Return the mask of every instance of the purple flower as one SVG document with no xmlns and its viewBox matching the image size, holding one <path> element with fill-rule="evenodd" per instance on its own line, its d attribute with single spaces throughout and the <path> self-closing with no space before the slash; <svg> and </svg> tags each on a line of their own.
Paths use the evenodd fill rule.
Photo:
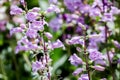
<svg viewBox="0 0 120 80">
<path fill-rule="evenodd" d="M 75 70 L 72 74 L 75 76 L 76 76 L 82 72 L 83 70 L 83 68 L 79 68 Z"/>
<path fill-rule="evenodd" d="M 28 42 L 30 43 L 26 45 L 29 47 L 29 50 L 34 50 L 38 49 L 38 45 L 36 44 L 31 43 L 33 42 Z"/>
<path fill-rule="evenodd" d="M 38 35 L 37 30 L 36 30 L 29 28 L 26 33 L 26 37 L 27 36 L 30 38 L 36 38 Z"/>
<path fill-rule="evenodd" d="M 103 26 L 102 30 L 99 31 L 102 31 L 98 34 L 94 33 L 94 34 L 89 35 L 89 38 L 90 42 L 101 43 L 99 42 L 104 42 L 105 40 L 105 31 L 103 30 L 105 30 Z"/>
<path fill-rule="evenodd" d="M 99 59 L 95 61 L 95 65 L 101 65 L 106 66 L 106 61 L 102 59 Z"/>
<path fill-rule="evenodd" d="M 70 56 L 69 60 L 71 64 L 77 66 L 83 63 L 82 59 L 80 58 L 75 54 L 72 54 L 74 55 Z"/>
<path fill-rule="evenodd" d="M 38 7 L 34 7 L 34 9 L 33 7 L 31 11 L 34 12 L 40 12 L 41 9 Z"/>
<path fill-rule="evenodd" d="M 45 68 L 45 66 L 41 63 L 43 62 L 37 61 L 32 63 L 32 68 L 33 72 L 37 72 L 37 71 Z"/>
<path fill-rule="evenodd" d="M 20 24 L 20 28 L 25 29 L 26 29 L 26 24 Z"/>
<path fill-rule="evenodd" d="M 52 19 L 49 23 L 50 28 L 54 31 L 58 31 L 61 27 L 62 23 L 62 20 L 59 18 L 56 18 Z"/>
<path fill-rule="evenodd" d="M 88 75 L 89 74 L 82 74 L 80 78 L 77 80 L 89 80 Z"/>
<path fill-rule="evenodd" d="M 27 36 L 23 36 L 25 37 L 21 37 L 23 38 L 16 43 L 20 45 L 22 44 L 26 44 L 25 45 L 29 43 L 29 39 L 28 41 Z"/>
<path fill-rule="evenodd" d="M 31 21 L 31 22 L 36 20 L 38 16 L 38 13 L 34 12 L 28 12 L 26 15 L 26 19 L 30 21 Z"/>
<path fill-rule="evenodd" d="M 110 13 L 104 13 L 103 18 L 102 16 L 102 21 L 107 22 L 112 22 L 114 19 L 112 14 Z"/>
<path fill-rule="evenodd" d="M 17 44 L 16 51 L 14 52 L 18 53 L 19 51 L 23 51 L 34 50 L 38 49 L 38 44 L 37 46 L 38 40 L 36 39 L 34 43 L 30 42 L 27 38 L 27 36 L 24 36 L 22 39 L 17 42 Z"/>
<path fill-rule="evenodd" d="M 30 27 L 30 28 L 35 30 L 42 31 L 44 30 L 44 24 L 46 24 L 42 21 L 33 21 Z"/>
<path fill-rule="evenodd" d="M 104 67 L 97 65 L 93 66 L 94 69 L 100 71 L 104 71 L 106 69 Z"/>
<path fill-rule="evenodd" d="M 78 8 L 81 4 L 81 0 L 64 0 L 64 3 L 67 8 L 71 11 L 73 11 Z"/>
<path fill-rule="evenodd" d="M 103 56 L 102 55 L 99 51 L 91 49 L 89 51 L 90 55 L 89 53 L 89 58 L 94 61 L 101 59 L 103 59 Z"/>
<path fill-rule="evenodd" d="M 51 47 L 52 49 L 57 48 L 63 47 L 64 49 L 64 47 L 63 43 L 59 40 L 57 40 L 57 41 L 51 44 Z"/>
<path fill-rule="evenodd" d="M 98 50 L 98 46 L 96 41 L 94 39 L 90 39 L 89 42 L 90 40 L 89 45 L 87 49 L 94 49 Z"/>
<path fill-rule="evenodd" d="M 74 5 L 73 0 L 64 0 L 64 3 L 67 8 L 72 11 L 74 11 Z"/>
<path fill-rule="evenodd" d="M 101 9 L 103 9 L 103 4 L 102 0 L 94 0 L 93 5 L 92 3 L 92 8 L 95 8 L 97 6 Z"/>
<path fill-rule="evenodd" d="M 79 37 L 80 36 L 75 36 L 74 38 L 73 36 L 71 40 L 66 40 L 66 43 L 70 45 L 75 44 L 79 44 L 83 45 L 84 44 L 84 40 Z"/>
<path fill-rule="evenodd" d="M 14 5 L 11 6 L 10 14 L 13 15 L 17 15 L 18 13 L 18 15 L 24 12 L 23 11 L 21 8 L 20 8 Z"/>
<path fill-rule="evenodd" d="M 116 48 L 117 47 L 119 50 L 120 48 L 120 43 L 119 45 L 118 41 L 113 41 L 113 42 Z"/>
<path fill-rule="evenodd" d="M 101 78 L 103 79 L 99 79 L 102 80 L 108 80 L 105 78 Z"/>
<path fill-rule="evenodd" d="M 17 28 L 13 28 L 10 30 L 10 34 L 11 36 L 15 33 L 21 32 L 25 31 L 21 28 L 19 27 L 15 27 Z"/>
<path fill-rule="evenodd" d="M 21 51 L 25 51 L 29 50 L 29 47 L 26 45 L 22 46 L 22 44 L 18 44 L 16 47 L 15 52 L 16 54 Z"/>
<path fill-rule="evenodd" d="M 53 38 L 52 34 L 48 33 L 50 32 L 45 32 L 45 36 L 49 39 L 52 39 Z"/>
<path fill-rule="evenodd" d="M 114 14 L 112 15 L 120 14 L 120 9 L 119 9 L 116 7 L 112 6 L 110 12 L 110 13 Z"/>
<path fill-rule="evenodd" d="M 6 29 L 5 24 L 6 26 L 6 21 L 0 21 L 0 31 L 4 31 Z"/>
<path fill-rule="evenodd" d="M 55 4 L 59 1 L 57 0 L 49 0 L 50 3 L 55 3 Z"/>
<path fill-rule="evenodd" d="M 88 5 L 80 5 L 80 9 L 79 9 L 82 14 L 88 13 L 91 9 L 92 8 Z"/>
<path fill-rule="evenodd" d="M 60 9 L 55 5 L 51 4 L 49 8 L 48 6 L 47 12 L 53 12 L 60 13 Z"/>
<path fill-rule="evenodd" d="M 20 0 L 20 1 L 23 5 L 25 2 L 25 0 Z"/>
<path fill-rule="evenodd" d="M 93 17 L 93 18 L 98 16 L 101 17 L 102 16 L 101 13 L 100 9 L 96 8 L 93 8 L 89 10 L 89 16 Z"/>
</svg>

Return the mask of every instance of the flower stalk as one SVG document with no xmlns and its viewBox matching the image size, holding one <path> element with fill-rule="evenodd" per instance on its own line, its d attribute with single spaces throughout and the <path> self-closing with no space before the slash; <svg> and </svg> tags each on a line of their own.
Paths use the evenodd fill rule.
<svg viewBox="0 0 120 80">
<path fill-rule="evenodd" d="M 108 59 L 109 65 L 111 70 L 112 76 L 112 80 L 115 80 L 115 75 L 113 70 L 112 69 L 112 63 L 110 59 L 110 56 L 108 50 L 108 37 L 107 39 L 108 28 L 106 24 L 105 25 L 105 43 L 107 46 L 106 47 L 106 51 Z"/>
<path fill-rule="evenodd" d="M 89 80 L 91 80 L 90 75 L 89 64 L 87 59 L 86 46 L 86 29 L 84 29 L 84 54 L 86 66 L 86 68 L 88 75 Z"/>
</svg>

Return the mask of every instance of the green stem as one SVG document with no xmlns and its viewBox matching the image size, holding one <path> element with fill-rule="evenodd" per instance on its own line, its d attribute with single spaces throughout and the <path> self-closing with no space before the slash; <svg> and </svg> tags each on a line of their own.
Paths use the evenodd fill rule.
<svg viewBox="0 0 120 80">
<path fill-rule="evenodd" d="M 86 51 L 86 28 L 84 31 L 84 55 L 86 64 L 86 68 L 88 75 L 89 80 L 91 80 L 90 75 L 89 67 L 88 60 L 86 59 L 88 59 Z"/>
<path fill-rule="evenodd" d="M 6 74 L 4 68 L 3 60 L 0 58 L 0 65 L 1 71 L 3 75 L 4 80 L 8 80 L 6 76 Z"/>
<path fill-rule="evenodd" d="M 109 52 L 108 47 L 108 37 L 107 39 L 108 28 L 106 24 L 105 25 L 105 42 L 107 46 L 106 47 L 106 51 L 108 59 L 109 64 L 111 71 L 113 80 L 115 80 L 115 75 L 113 70 L 112 69 L 112 63 L 110 59 L 110 56 L 108 50 Z"/>
</svg>

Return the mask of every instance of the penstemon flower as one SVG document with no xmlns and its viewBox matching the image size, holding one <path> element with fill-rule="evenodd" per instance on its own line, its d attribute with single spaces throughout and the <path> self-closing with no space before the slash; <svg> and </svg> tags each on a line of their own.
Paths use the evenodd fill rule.
<svg viewBox="0 0 120 80">
<path fill-rule="evenodd" d="M 12 5 L 11 8 L 10 14 L 13 15 L 17 15 L 18 13 L 18 15 L 24 12 L 23 11 L 23 10 L 17 6 L 16 5 Z"/>
<path fill-rule="evenodd" d="M 20 8 L 16 6 L 12 6 L 10 11 L 11 15 L 23 15 L 25 17 L 26 21 L 26 23 L 24 23 L 20 24 L 20 27 L 12 28 L 10 32 L 10 35 L 12 35 L 19 32 L 20 33 L 22 33 L 23 37 L 17 42 L 17 46 L 15 52 L 18 53 L 22 51 L 29 51 L 33 53 L 34 57 L 34 61 L 32 63 L 32 69 L 34 73 L 36 73 L 40 74 L 39 78 L 44 79 L 44 77 L 48 80 L 52 79 L 51 78 L 51 70 L 50 72 L 51 67 L 50 65 L 52 60 L 51 60 L 49 55 L 50 51 L 54 50 L 56 48 L 64 47 L 63 43 L 59 40 L 55 41 L 57 42 L 52 42 L 50 41 L 53 37 L 51 33 L 45 31 L 45 25 L 48 26 L 47 22 L 45 21 L 45 17 L 44 17 L 46 12 L 59 12 L 59 8 L 57 6 L 53 5 L 51 5 L 45 12 L 41 12 L 40 8 L 38 8 L 36 7 L 27 11 L 25 10 L 25 11 Z M 25 4 L 24 0 L 21 0 L 21 2 L 23 6 L 26 9 L 26 5 L 23 5 L 24 4 Z M 46 36 L 47 40 L 45 40 L 45 38 Z"/>
<path fill-rule="evenodd" d="M 76 76 L 81 73 L 84 69 L 83 68 L 79 68 L 75 70 L 72 74 L 75 76 Z"/>
<path fill-rule="evenodd" d="M 75 38 L 73 34 L 72 37 L 73 38 L 66 39 L 67 46 L 68 45 L 75 45 L 75 47 L 77 46 L 77 50 L 80 54 L 80 55 L 84 56 L 83 61 L 84 64 L 82 64 L 83 66 L 80 67 L 82 67 L 85 65 L 86 65 L 86 70 L 85 68 L 83 72 L 82 70 L 81 77 L 78 79 L 81 80 L 89 80 L 91 79 L 91 75 L 90 73 L 92 70 L 90 68 L 91 65 L 93 69 L 100 71 L 104 71 L 106 67 L 110 66 L 108 67 L 111 69 L 112 69 L 112 64 L 114 64 L 113 62 L 114 52 L 111 53 L 111 51 L 108 47 L 109 47 L 108 44 L 109 44 L 108 37 L 111 36 L 111 33 L 110 33 L 108 24 L 115 21 L 115 15 L 118 14 L 119 14 L 119 9 L 114 6 L 113 6 L 112 2 L 111 2 L 107 0 L 96 0 L 91 4 L 92 5 L 86 4 L 90 2 L 85 0 L 86 1 L 79 0 L 76 5 L 75 5 L 74 1 L 70 0 L 64 0 L 64 4 L 71 12 L 71 14 L 64 15 L 63 19 L 67 22 L 65 23 L 73 27 L 73 29 L 77 29 L 79 28 L 76 26 L 80 26 L 78 27 L 82 29 L 79 31 L 83 33 L 81 34 L 79 34 L 79 36 L 75 34 L 76 37 Z M 93 23 L 93 25 L 88 27 L 87 26 L 85 23 L 84 18 L 83 20 L 79 20 L 79 16 L 85 18 L 85 19 L 89 17 L 91 21 L 90 23 Z M 80 58 L 78 57 L 73 59 L 73 55 L 71 56 L 70 56 L 69 60 L 72 65 L 78 66 L 77 61 L 79 60 L 75 60 Z M 107 47 L 105 47 L 106 52 L 102 52 L 100 44 L 103 44 L 107 46 Z M 117 41 L 113 41 L 114 45 L 118 48 L 119 48 L 119 44 Z M 78 17 L 72 18 L 74 17 L 70 16 L 74 14 L 79 15 Z M 113 76 L 113 80 L 115 80 L 114 76 L 115 77 L 113 72 L 111 71 L 111 75 Z M 79 74 L 79 70 L 75 72 L 77 76 Z M 81 46 L 80 47 L 80 50 L 78 50 L 78 46 Z M 82 74 L 82 73 L 85 74 L 85 79 L 84 77 Z M 78 0 L 74 0 L 76 1 Z M 79 30 L 75 30 L 77 31 Z M 86 73 L 87 71 L 87 75 Z M 78 4 L 80 5 L 77 5 Z M 79 45 L 78 44 L 81 44 Z M 82 54 L 83 53 L 85 54 Z"/>
<path fill-rule="evenodd" d="M 103 57 L 101 53 L 99 51 L 95 50 L 89 50 L 89 58 L 94 61 L 98 60 L 103 59 Z"/>
<path fill-rule="evenodd" d="M 104 71 L 106 69 L 104 67 L 97 65 L 93 66 L 94 69 L 100 71 Z"/>
<path fill-rule="evenodd" d="M 89 80 L 88 75 L 89 74 L 82 74 L 80 78 L 77 80 Z"/>
<path fill-rule="evenodd" d="M 67 51 L 70 54 L 68 55 L 72 54 L 69 58 L 70 63 L 77 68 L 72 74 L 74 76 L 79 80 L 93 80 L 94 76 L 98 74 L 104 73 L 106 70 L 110 74 L 110 80 L 112 75 L 113 79 L 113 80 L 117 80 L 115 79 L 116 73 L 115 75 L 116 69 L 112 68 L 116 66 L 117 62 L 119 65 L 120 61 L 115 59 L 119 58 L 119 57 L 111 46 L 111 41 L 115 47 L 119 49 L 120 45 L 119 41 L 114 40 L 112 39 L 114 34 L 112 34 L 113 32 L 110 28 L 112 23 L 116 20 L 115 16 L 119 14 L 120 14 L 120 9 L 114 6 L 114 3 L 109 0 L 96 0 L 92 1 L 86 0 L 63 0 L 63 4 L 59 2 L 61 1 L 55 0 L 49 0 L 50 5 L 49 6 L 45 11 L 42 11 L 42 9 L 38 7 L 34 7 L 31 9 L 27 9 L 27 4 L 25 0 L 19 0 L 20 4 L 21 2 L 22 8 L 19 7 L 15 5 L 15 3 L 11 6 L 10 10 L 10 14 L 12 15 L 14 23 L 19 27 L 12 28 L 10 31 L 10 35 L 16 35 L 16 33 L 19 33 L 23 36 L 17 41 L 17 45 L 15 50 L 16 54 L 17 54 L 23 51 L 26 51 L 31 53 L 33 57 L 33 59 L 31 63 L 32 64 L 32 68 L 33 74 L 35 74 L 39 75 L 37 80 L 51 80 L 52 73 L 51 75 L 52 66 L 51 68 L 52 60 L 50 57 L 50 53 L 56 48 L 62 48 Z M 56 41 L 52 41 L 54 40 L 54 36 L 48 31 L 47 32 L 48 28 L 50 28 L 55 32 L 53 33 L 58 33 Z M 50 13 L 55 13 L 56 17 L 52 18 L 49 22 L 48 24 L 46 17 L 46 16 L 50 16 L 47 14 L 52 14 Z M 109 76 L 101 76 L 100 74 L 99 80 L 106 80 Z M 5 23 L 0 22 L 0 30 L 4 30 L 4 27 Z M 67 44 L 64 45 L 61 41 L 61 40 Z M 77 49 L 72 51 L 72 49 L 70 48 Z M 61 8 L 60 10 L 58 6 L 58 4 Z M 23 19 L 19 19 L 22 18 L 23 16 Z M 62 8 L 65 7 L 67 8 Z"/>
<path fill-rule="evenodd" d="M 81 58 L 80 58 L 75 54 L 74 54 L 69 58 L 69 62 L 70 61 L 72 65 L 79 66 L 77 65 L 83 64 L 83 62 Z"/>
</svg>

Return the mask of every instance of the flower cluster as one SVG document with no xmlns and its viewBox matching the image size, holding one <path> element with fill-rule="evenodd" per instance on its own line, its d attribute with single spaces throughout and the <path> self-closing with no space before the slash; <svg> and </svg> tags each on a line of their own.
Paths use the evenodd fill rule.
<svg viewBox="0 0 120 80">
<path fill-rule="evenodd" d="M 18 16 L 22 15 L 25 19 L 26 21 L 22 23 L 19 24 L 19 27 L 12 28 L 10 31 L 10 35 L 12 36 L 13 34 L 20 33 L 22 34 L 22 37 L 19 41 L 18 39 L 17 46 L 15 52 L 18 53 L 21 51 L 29 51 L 33 53 L 35 61 L 32 62 L 32 69 L 34 73 L 40 73 L 38 74 L 43 75 L 42 77 L 44 80 L 44 77 L 50 80 L 51 73 L 50 72 L 50 64 L 52 60 L 50 58 L 50 54 L 49 54 L 51 50 L 55 50 L 53 49 L 61 47 L 65 48 L 64 47 L 63 43 L 59 40 L 58 40 L 55 42 L 51 42 L 51 40 L 53 37 L 51 33 L 45 31 L 46 26 L 44 25 L 49 26 L 45 20 L 45 13 L 48 12 L 59 12 L 59 8 L 52 4 L 48 8 L 47 10 L 43 12 L 39 7 L 35 7 L 29 10 L 26 10 L 26 8 L 27 6 L 25 1 L 23 0 L 21 0 L 21 3 L 25 9 L 24 11 L 22 8 L 21 8 L 15 5 L 12 5 L 11 7 L 10 14 L 14 16 L 18 15 Z"/>
<path fill-rule="evenodd" d="M 25 0 L 20 0 L 20 4 L 21 4 L 23 8 L 18 7 L 16 4 L 11 5 L 10 12 L 16 25 L 20 26 L 19 27 L 11 28 L 10 33 L 11 37 L 12 35 L 17 33 L 21 33 L 22 37 L 17 41 L 17 44 L 15 52 L 18 53 L 22 51 L 27 51 L 33 54 L 34 59 L 32 63 L 32 68 L 33 72 L 39 74 L 41 79 L 46 80 L 50 80 L 51 75 L 50 70 L 51 72 L 51 64 L 52 60 L 50 57 L 50 52 L 56 48 L 60 48 L 61 46 L 64 50 L 65 47 L 63 43 L 59 40 L 61 40 L 66 43 L 65 44 L 67 47 L 68 45 L 71 50 L 71 46 L 75 47 L 77 49 L 72 53 L 71 54 L 72 50 L 68 51 L 71 55 L 69 59 L 70 63 L 76 67 L 78 68 L 72 73 L 75 76 L 79 76 L 78 80 L 91 80 L 91 73 L 102 71 L 103 72 L 107 69 L 109 69 L 110 73 L 111 75 L 112 73 L 113 80 L 115 80 L 113 75 L 114 71 L 115 70 L 111 70 L 113 66 L 111 65 L 114 63 L 115 51 L 114 49 L 108 46 L 111 42 L 113 43 L 115 47 L 120 48 L 120 44 L 118 41 L 109 39 L 110 38 L 113 32 L 110 23 L 114 23 L 115 19 L 116 20 L 115 16 L 119 14 L 120 14 L 120 9 L 114 6 L 114 3 L 108 0 L 96 0 L 92 1 L 84 0 L 63 0 L 64 4 L 60 4 L 57 0 L 49 0 L 50 5 L 47 9 L 47 10 L 43 11 L 38 7 L 34 7 L 31 9 L 27 9 L 27 4 Z M 47 30 L 48 26 L 56 33 L 57 31 L 61 30 L 61 34 L 60 38 L 53 42 L 53 35 L 48 31 Z M 49 21 L 49 24 L 46 20 L 46 15 L 50 13 L 55 12 L 56 17 Z M 0 30 L 5 24 L 4 22 L 0 22 L 1 28 L 0 26 Z M 61 9 L 63 8 L 59 9 L 58 5 L 63 6 L 67 8 Z M 106 78 L 102 77 L 98 78 L 101 80 L 106 80 Z M 119 64 L 120 60 L 116 60 Z M 104 48 L 102 47 L 105 46 Z"/>
<path fill-rule="evenodd" d="M 101 43 L 107 45 L 107 38 L 113 34 L 108 32 L 112 32 L 109 28 L 109 22 L 114 22 L 115 18 L 114 16 L 120 14 L 120 10 L 112 4 L 113 3 L 107 0 L 94 0 L 92 4 L 90 5 L 87 3 L 90 1 L 74 0 L 64 0 L 64 3 L 68 10 L 72 11 L 71 12 L 70 14 L 67 13 L 63 14 L 63 19 L 66 23 L 69 26 L 67 27 L 72 26 L 74 30 L 75 28 L 76 30 L 74 34 L 76 35 L 72 35 L 70 34 L 71 37 L 68 40 L 66 37 L 66 43 L 69 45 L 73 45 L 80 44 L 82 49 L 78 50 L 78 47 L 76 48 L 79 52 L 80 53 L 84 56 L 84 61 L 75 54 L 71 55 L 69 59 L 70 63 L 75 66 L 83 65 L 81 66 L 84 67 L 85 64 L 87 68 L 79 68 L 73 72 L 73 75 L 79 75 L 77 74 L 82 74 L 80 77 L 79 80 L 91 80 L 89 72 L 91 68 L 98 71 L 104 71 L 106 66 L 108 66 L 108 62 L 110 63 L 109 67 L 111 64 L 112 60 L 114 56 L 113 53 L 110 52 L 113 50 L 108 51 L 106 48 L 106 54 L 99 51 L 103 51 L 99 49 Z M 93 23 L 92 27 L 93 26 L 95 27 L 91 28 L 91 25 L 90 25 L 85 23 L 86 17 L 89 17 L 91 21 Z M 119 48 L 119 44 L 117 41 L 113 41 L 114 45 Z M 87 74 L 84 74 L 83 75 L 82 73 L 86 73 L 87 70 Z M 68 32 L 67 35 L 69 35 Z M 94 32 L 93 30 L 94 28 Z M 82 54 L 83 53 L 85 54 Z"/>
</svg>

